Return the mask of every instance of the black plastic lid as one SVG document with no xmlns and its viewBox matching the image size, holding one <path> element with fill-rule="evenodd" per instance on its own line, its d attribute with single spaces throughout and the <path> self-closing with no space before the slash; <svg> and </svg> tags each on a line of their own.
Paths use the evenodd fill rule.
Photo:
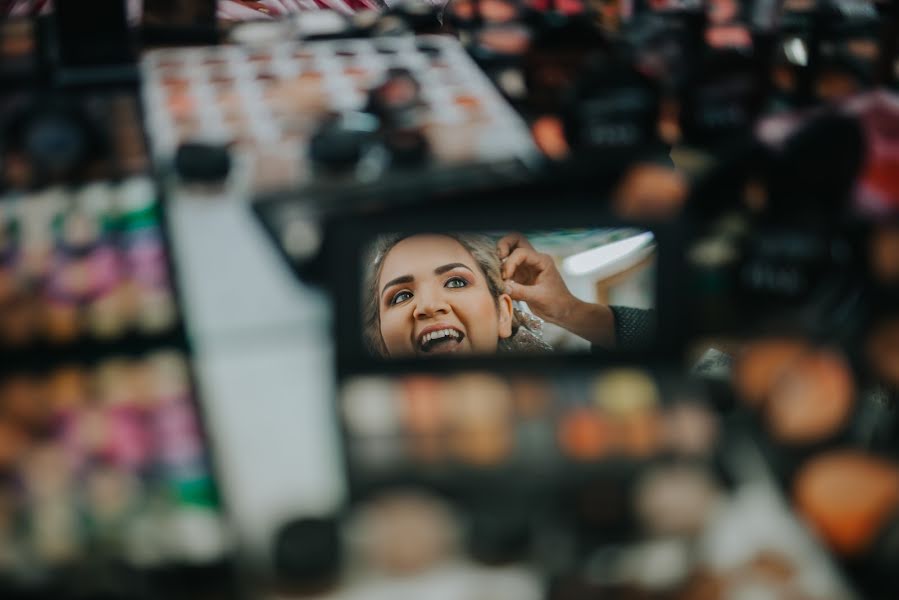
<svg viewBox="0 0 899 600">
<path fill-rule="evenodd" d="M 174 163 L 175 169 L 179 176 L 187 181 L 200 182 L 214 182 L 224 180 L 229 174 L 231 167 L 231 157 L 228 148 L 222 145 L 192 142 L 188 142 L 180 145 L 177 150 Z"/>
<path fill-rule="evenodd" d="M 337 127 L 328 127 L 314 134 L 309 143 L 309 157 L 314 164 L 329 170 L 340 171 L 352 169 L 360 161 L 369 142 L 370 134 L 350 129 L 345 129 Z"/>
<path fill-rule="evenodd" d="M 276 575 L 281 583 L 290 586 L 316 586 L 333 580 L 339 572 L 341 561 L 341 547 L 337 520 L 331 518 L 303 518 L 286 523 L 276 534 L 273 551 L 273 558 Z"/>
<path fill-rule="evenodd" d="M 409 130 L 396 130 L 384 132 L 383 142 L 390 155 L 391 167 L 413 167 L 421 165 L 430 159 L 430 147 L 427 139 L 421 131 L 414 129 Z"/>
</svg>

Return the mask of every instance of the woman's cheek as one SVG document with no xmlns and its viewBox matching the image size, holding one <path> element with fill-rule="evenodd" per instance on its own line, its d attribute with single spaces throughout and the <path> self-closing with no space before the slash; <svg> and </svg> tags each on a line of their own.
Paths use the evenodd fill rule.
<svg viewBox="0 0 899 600">
<path fill-rule="evenodd" d="M 492 353 L 496 351 L 498 343 L 498 314 L 491 295 L 484 298 L 467 298 L 465 312 L 471 317 L 470 322 L 466 324 L 470 337 L 472 350 L 478 353 Z"/>
<path fill-rule="evenodd" d="M 409 346 L 409 340 L 411 335 L 410 326 L 404 316 L 405 311 L 398 307 L 394 307 L 393 309 L 382 312 L 381 319 L 381 334 L 389 354 L 393 356 L 410 353 L 412 350 Z"/>
</svg>

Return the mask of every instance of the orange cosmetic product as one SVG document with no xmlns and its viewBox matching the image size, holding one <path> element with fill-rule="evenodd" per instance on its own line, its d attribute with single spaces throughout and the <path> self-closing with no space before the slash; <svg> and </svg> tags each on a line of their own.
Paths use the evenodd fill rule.
<svg viewBox="0 0 899 600">
<path fill-rule="evenodd" d="M 661 445 L 663 432 L 660 420 L 654 410 L 635 414 L 619 421 L 618 426 L 621 437 L 620 442 L 627 453 L 638 457 L 645 457 L 654 453 Z"/>
<path fill-rule="evenodd" d="M 404 393 L 403 421 L 413 435 L 433 435 L 440 431 L 445 421 L 445 413 L 440 392 L 440 381 L 436 378 L 425 376 L 406 378 L 403 383 Z"/>
<path fill-rule="evenodd" d="M 752 342 L 745 348 L 736 365 L 734 376 L 734 384 L 740 396 L 752 407 L 759 407 L 777 382 L 797 359 L 808 350 L 807 346 L 802 340 L 770 338 Z"/>
<path fill-rule="evenodd" d="M 837 433 L 849 417 L 855 398 L 854 382 L 850 370 L 843 357 L 831 351 L 818 351 L 800 359 L 787 371 L 771 393 L 765 409 L 768 424 L 772 434 L 782 442 L 803 444 L 822 440 Z"/>
<path fill-rule="evenodd" d="M 794 497 L 797 508 L 814 526 L 833 549 L 843 555 L 856 555 L 865 550 L 881 530 L 885 522 L 899 510 L 899 467 L 892 463 L 856 450 L 841 450 L 817 457 L 805 465 L 796 477 L 794 485 Z"/>
<path fill-rule="evenodd" d="M 563 452 L 572 459 L 580 461 L 588 461 L 595 460 L 606 454 L 610 447 L 612 440 L 611 432 L 607 423 L 600 414 L 589 408 L 578 408 L 569 412 L 560 419 L 558 434 L 558 442 Z"/>
<path fill-rule="evenodd" d="M 502 463 L 509 455 L 512 449 L 512 435 L 508 424 L 494 423 L 480 427 L 456 432 L 453 436 L 452 441 L 456 456 L 471 465 L 485 467 L 492 466 Z"/>
</svg>

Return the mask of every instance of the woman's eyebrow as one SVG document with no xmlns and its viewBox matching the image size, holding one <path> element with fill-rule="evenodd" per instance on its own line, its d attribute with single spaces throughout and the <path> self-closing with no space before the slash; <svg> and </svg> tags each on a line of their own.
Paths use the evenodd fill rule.
<svg viewBox="0 0 899 600">
<path fill-rule="evenodd" d="M 434 273 L 437 275 L 441 275 L 447 272 L 457 268 L 463 268 L 473 272 L 471 268 L 466 265 L 462 263 L 448 263 L 450 264 L 443 265 L 434 269 Z"/>
<path fill-rule="evenodd" d="M 410 283 L 414 281 L 414 277 L 411 275 L 404 275 L 393 279 L 387 282 L 384 286 L 382 290 L 382 296 L 387 290 L 387 289 L 394 285 Z"/>
</svg>

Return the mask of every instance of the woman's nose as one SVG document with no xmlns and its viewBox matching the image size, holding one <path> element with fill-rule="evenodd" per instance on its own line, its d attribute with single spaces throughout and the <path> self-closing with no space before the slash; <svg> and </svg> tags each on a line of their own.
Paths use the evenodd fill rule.
<svg viewBox="0 0 899 600">
<path fill-rule="evenodd" d="M 419 319 L 428 318 L 441 314 L 445 314 L 449 312 L 449 305 L 441 293 L 436 292 L 420 292 L 417 297 L 417 301 L 414 311 L 414 317 Z"/>
</svg>

